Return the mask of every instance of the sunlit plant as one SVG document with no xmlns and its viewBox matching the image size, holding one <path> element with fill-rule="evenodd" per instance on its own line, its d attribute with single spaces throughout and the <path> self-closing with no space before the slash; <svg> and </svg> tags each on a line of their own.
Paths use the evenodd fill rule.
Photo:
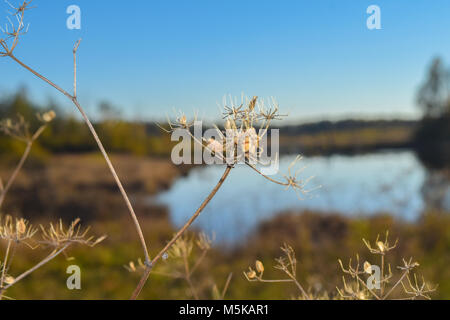
<svg viewBox="0 0 450 320">
<path fill-rule="evenodd" d="M 264 101 L 255 96 L 251 99 L 243 98 L 240 104 L 235 103 L 232 98 L 229 103 L 225 103 L 223 107 L 223 116 L 225 123 L 223 132 L 216 126 L 220 139 L 198 140 L 191 134 L 190 129 L 195 121 L 188 121 L 186 116 L 182 113 L 176 117 L 175 122 L 169 121 L 167 132 L 171 132 L 176 129 L 184 130 L 193 137 L 195 142 L 211 152 L 213 156 L 226 160 L 224 173 L 217 184 L 199 207 L 168 243 L 151 259 L 140 224 L 134 209 L 110 159 L 91 121 L 79 102 L 77 94 L 77 54 L 80 44 L 80 40 L 75 43 L 73 50 L 73 93 L 68 92 L 25 63 L 14 54 L 21 38 L 28 30 L 24 21 L 25 12 L 30 9 L 30 1 L 22 1 L 20 6 L 10 5 L 13 12 L 8 20 L 7 26 L 3 29 L 3 38 L 0 38 L 0 56 L 10 59 L 58 91 L 71 101 L 81 114 L 98 146 L 119 189 L 130 214 L 142 247 L 144 258 L 143 262 L 144 266 L 142 276 L 131 297 L 136 300 L 156 263 L 172 248 L 198 217 L 221 187 L 237 163 L 244 163 L 267 180 L 289 189 L 293 189 L 300 196 L 309 192 L 304 188 L 309 179 L 301 179 L 299 175 L 303 169 L 294 171 L 293 167 L 302 158 L 298 157 L 288 169 L 288 173 L 278 180 L 264 174 L 255 165 L 258 161 L 258 155 L 263 151 L 260 142 L 266 135 L 273 121 L 284 119 L 283 115 L 279 114 L 278 104 L 273 100 L 266 106 Z M 226 155 L 229 150 L 233 151 L 234 156 L 230 158 Z M 226 131 L 233 131 L 231 140 Z"/>
</svg>

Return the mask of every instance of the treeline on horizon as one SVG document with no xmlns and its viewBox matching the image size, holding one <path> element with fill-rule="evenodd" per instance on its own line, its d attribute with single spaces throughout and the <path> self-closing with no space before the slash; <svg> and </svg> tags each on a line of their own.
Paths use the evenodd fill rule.
<svg viewBox="0 0 450 320">
<path fill-rule="evenodd" d="M 423 84 L 417 94 L 417 103 L 422 112 L 422 118 L 418 120 L 362 120 L 350 119 L 335 121 L 321 121 L 280 127 L 280 153 L 300 153 L 304 155 L 327 155 L 336 153 L 351 154 L 370 152 L 382 149 L 390 149 L 407 148 L 414 149 L 421 160 L 426 166 L 435 169 L 450 168 L 450 70 L 446 69 L 441 59 L 437 58 L 432 62 Z M 30 101 L 25 90 L 21 89 L 9 96 L 0 97 L 0 120 L 22 116 L 34 127 L 38 126 L 37 113 L 52 110 L 56 111 L 57 117 L 43 134 L 33 149 L 33 157 L 43 156 L 55 153 L 78 153 L 97 152 L 97 147 L 84 123 L 78 118 L 55 105 L 39 106 Z M 131 121 L 122 119 L 119 110 L 106 103 L 101 103 L 99 107 L 100 119 L 94 124 L 107 150 L 116 153 L 126 153 L 135 155 L 165 157 L 171 154 L 172 147 L 178 142 L 172 142 L 170 135 L 163 131 L 156 123 Z M 23 152 L 24 144 L 0 133 L 0 154 L 4 160 L 10 156 L 16 157 Z"/>
<path fill-rule="evenodd" d="M 54 110 L 57 114 L 56 118 L 42 136 L 37 143 L 35 154 L 56 153 L 84 153 L 97 151 L 97 146 L 87 130 L 85 123 L 78 118 L 55 105 L 39 106 L 32 103 L 29 99 L 25 90 L 21 89 L 11 96 L 0 99 L 0 119 L 15 118 L 21 114 L 32 128 L 38 126 L 37 113 L 50 110 Z M 174 142 L 170 142 L 170 135 L 164 132 L 156 123 L 146 122 L 133 122 L 119 118 L 121 114 L 107 103 L 103 103 L 99 105 L 100 117 L 94 124 L 105 146 L 109 151 L 119 153 L 128 153 L 143 156 L 164 156 L 170 154 Z M 283 141 L 291 141 L 289 144 L 308 153 L 313 146 L 317 146 L 318 153 L 327 153 L 325 149 L 339 149 L 339 139 L 326 138 L 328 146 L 323 143 L 324 136 L 336 138 L 343 134 L 354 136 L 370 131 L 372 136 L 377 140 L 377 132 L 385 134 L 393 129 L 406 131 L 408 137 L 417 125 L 417 121 L 411 120 L 359 120 L 350 119 L 337 121 L 323 121 L 294 125 L 289 125 L 280 127 L 282 149 L 287 149 L 283 147 Z M 0 154 L 20 154 L 22 148 L 20 142 L 12 140 L 3 134 L 0 137 Z M 402 138 L 400 145 L 409 145 L 409 141 Z M 294 138 L 294 144 L 290 139 Z M 331 148 L 330 142 L 335 148 Z"/>
<path fill-rule="evenodd" d="M 31 131 L 39 126 L 39 121 L 35 115 L 50 110 L 55 110 L 56 117 L 33 146 L 33 157 L 42 157 L 54 153 L 81 153 L 96 152 L 98 148 L 83 121 L 75 116 L 53 104 L 45 106 L 38 106 L 30 101 L 25 90 L 21 89 L 14 94 L 0 99 L 0 120 L 8 119 L 17 119 L 20 115 L 28 122 Z M 154 124 L 123 121 L 113 114 L 114 109 L 104 102 L 100 107 L 103 120 L 92 123 L 100 136 L 105 147 L 110 151 L 118 153 L 127 153 L 142 156 L 146 155 L 157 156 L 163 156 L 169 153 L 171 148 L 170 136 L 164 133 Z M 0 153 L 3 158 L 14 157 L 21 154 L 24 148 L 23 143 L 0 133 Z"/>
</svg>

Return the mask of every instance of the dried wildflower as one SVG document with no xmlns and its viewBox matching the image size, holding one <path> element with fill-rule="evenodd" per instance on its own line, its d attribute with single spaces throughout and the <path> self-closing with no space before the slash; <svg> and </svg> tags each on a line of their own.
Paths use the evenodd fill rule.
<svg viewBox="0 0 450 320">
<path fill-rule="evenodd" d="M 212 238 L 208 237 L 204 232 L 200 233 L 196 242 L 197 245 L 201 250 L 206 251 L 210 249 L 211 249 L 211 245 L 214 240 L 214 236 L 215 237 L 213 234 Z"/>
<path fill-rule="evenodd" d="M 39 114 L 37 115 L 38 119 L 42 121 L 42 122 L 49 123 L 55 119 L 56 115 L 56 114 L 53 110 L 49 110 L 51 111 L 46 112 L 41 115 Z"/>
<path fill-rule="evenodd" d="M 398 280 L 394 284 L 390 284 L 393 275 L 390 264 L 385 264 L 385 256 L 396 247 L 397 241 L 392 247 L 388 241 L 389 232 L 386 232 L 386 238 L 384 242 L 379 240 L 379 235 L 375 242 L 377 248 L 372 248 L 367 240 L 363 240 L 370 253 L 381 256 L 380 278 L 371 283 L 376 286 L 369 286 L 368 280 L 374 281 L 367 275 L 371 275 L 375 267 L 366 261 L 363 265 L 362 271 L 360 270 L 359 255 L 357 255 L 356 264 L 352 264 L 351 258 L 347 269 L 344 268 L 341 260 L 338 261 L 344 273 L 350 275 L 354 285 L 350 287 L 343 276 L 344 291 L 337 288 L 340 297 L 346 299 L 355 299 L 362 300 L 371 299 L 384 300 L 389 298 L 396 289 L 402 286 L 407 297 L 402 299 L 414 299 L 420 297 L 427 299 L 429 298 L 428 294 L 434 291 L 434 289 L 425 284 L 425 279 L 420 286 L 415 278 L 414 285 L 410 280 L 409 275 L 413 269 L 420 265 L 411 258 L 408 260 L 403 259 L 403 265 L 396 267 L 403 271 Z M 409 288 L 404 284 L 406 280 L 409 284 Z M 363 279 L 363 275 L 366 275 L 367 279 Z"/>
<path fill-rule="evenodd" d="M 364 264 L 364 271 L 368 274 L 372 274 L 372 265 L 368 262 L 366 261 Z"/>
<path fill-rule="evenodd" d="M 3 133 L 21 141 L 26 142 L 30 141 L 31 137 L 29 130 L 29 124 L 25 120 L 23 116 L 20 115 L 19 114 L 15 120 L 9 118 L 4 120 L 0 122 L 0 129 Z"/>
<path fill-rule="evenodd" d="M 383 242 L 379 241 L 377 243 L 378 249 L 379 247 L 380 252 L 384 252 L 385 251 L 385 247 Z"/>
<path fill-rule="evenodd" d="M 408 286 L 401 282 L 405 293 L 409 295 L 410 295 L 410 299 L 420 298 L 421 297 L 427 299 L 427 300 L 431 300 L 430 294 L 436 291 L 437 287 L 437 286 L 433 288 L 428 284 L 426 282 L 423 276 L 422 277 L 422 283 L 421 285 L 417 279 L 417 275 L 415 274 L 414 274 L 414 282 L 411 281 L 410 277 L 407 277 L 407 282 Z"/>
<path fill-rule="evenodd" d="M 175 121 L 173 123 L 168 117 L 167 119 L 168 125 L 168 129 L 167 129 L 162 126 L 158 124 L 157 124 L 162 130 L 168 133 L 170 133 L 178 129 L 190 130 L 190 128 L 194 125 L 197 120 L 197 116 L 195 115 L 193 120 L 192 121 L 188 121 L 186 116 L 183 112 L 180 111 L 176 113 Z"/>
<path fill-rule="evenodd" d="M 363 240 L 364 243 L 371 253 L 375 254 L 384 255 L 388 252 L 396 248 L 398 242 L 398 238 L 396 241 L 392 246 L 389 243 L 389 239 L 388 241 L 389 236 L 389 232 L 387 231 L 385 236 L 385 240 L 384 242 L 379 240 L 379 235 L 377 235 L 377 237 L 375 241 L 376 247 L 377 248 L 372 247 L 369 242 L 364 239 Z"/>
<path fill-rule="evenodd" d="M 10 276 L 5 276 L 4 281 L 5 284 L 10 284 L 14 283 L 15 279 L 14 277 Z"/>
<path fill-rule="evenodd" d="M 87 229 L 82 230 L 79 223 L 81 219 L 77 219 L 72 222 L 68 228 L 64 228 L 63 224 L 61 219 L 57 225 L 50 223 L 48 228 L 44 228 L 41 224 L 40 226 L 42 233 L 42 237 L 43 239 L 40 243 L 56 248 L 75 243 L 85 245 L 92 247 L 103 241 L 106 237 L 105 235 L 97 238 L 88 235 L 90 227 L 85 228 Z"/>
<path fill-rule="evenodd" d="M 26 231 L 26 226 L 25 222 L 23 218 L 20 219 L 16 221 L 16 225 L 17 233 L 21 235 L 25 233 Z"/>
<path fill-rule="evenodd" d="M 249 279 L 255 279 L 257 276 L 256 272 L 252 269 L 250 268 L 248 272 L 247 271 L 246 275 L 248 278 Z"/>
<path fill-rule="evenodd" d="M 177 258 L 181 258 L 184 256 L 188 256 L 191 254 L 193 247 L 193 239 L 187 236 L 183 236 L 175 242 L 175 243 L 171 248 L 168 253 L 170 257 Z"/>
<path fill-rule="evenodd" d="M 256 268 L 256 269 L 258 272 L 258 273 L 262 274 L 264 271 L 264 266 L 262 262 L 258 260 L 257 260 L 255 264 Z"/>
<path fill-rule="evenodd" d="M 284 256 L 276 259 L 277 264 L 274 268 L 280 270 L 288 277 L 287 279 L 267 280 L 263 278 L 264 267 L 261 261 L 257 260 L 255 264 L 258 274 L 249 266 L 249 271 L 243 273 L 248 281 L 252 282 L 275 283 L 290 282 L 294 283 L 301 293 L 303 299 L 310 300 L 311 297 L 306 291 L 297 279 L 296 273 L 297 262 L 294 251 L 292 247 L 286 244 L 280 249 L 284 252 Z"/>
<path fill-rule="evenodd" d="M 7 215 L 2 222 L 2 218 L 0 215 L 0 239 L 6 240 L 8 241 L 12 241 L 16 243 L 23 243 L 33 248 L 33 246 L 27 241 L 31 240 L 36 233 L 38 228 L 35 228 L 26 220 L 22 218 L 18 219 L 18 218 L 15 219 L 11 216 Z"/>
</svg>

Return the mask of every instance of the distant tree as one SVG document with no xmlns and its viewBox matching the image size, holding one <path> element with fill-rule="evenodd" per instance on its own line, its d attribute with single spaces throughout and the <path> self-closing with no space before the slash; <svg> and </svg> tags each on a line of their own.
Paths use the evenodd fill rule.
<svg viewBox="0 0 450 320">
<path fill-rule="evenodd" d="M 440 58 L 435 58 L 432 63 L 428 73 L 427 79 L 420 89 L 418 95 L 418 103 L 422 110 L 425 117 L 440 117 L 445 114 L 450 113 L 450 73 L 445 68 L 444 64 Z"/>
<path fill-rule="evenodd" d="M 426 166 L 435 169 L 450 168 L 450 73 L 445 68 L 441 59 L 435 58 L 432 63 L 427 76 L 426 80 L 418 92 L 418 103 L 423 112 L 423 117 L 417 129 L 415 136 L 415 144 L 417 153 L 419 157 Z"/>
</svg>

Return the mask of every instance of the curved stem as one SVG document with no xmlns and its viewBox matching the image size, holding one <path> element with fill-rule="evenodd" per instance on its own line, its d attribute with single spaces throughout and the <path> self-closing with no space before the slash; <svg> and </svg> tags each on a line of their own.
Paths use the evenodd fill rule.
<svg viewBox="0 0 450 320">
<path fill-rule="evenodd" d="M 247 162 L 245 163 L 252 169 L 259 174 L 264 178 L 272 182 L 285 187 L 290 186 L 290 184 L 289 183 L 285 183 L 271 178 L 268 176 L 264 174 L 254 166 Z"/>
<path fill-rule="evenodd" d="M 14 170 L 11 176 L 4 187 L 0 195 L 0 208 L 1 208 L 4 201 L 6 195 L 9 190 L 10 189 L 18 174 L 21 170 L 31 150 L 32 145 L 32 141 L 29 141 L 21 158 L 18 164 Z"/>
<path fill-rule="evenodd" d="M 13 55 L 9 53 L 9 57 L 27 70 L 59 91 L 72 101 L 79 111 L 80 112 L 100 150 L 117 185 L 120 191 L 128 209 L 134 224 L 140 240 L 143 249 L 146 262 L 150 261 L 147 246 L 144 238 L 143 233 L 136 215 L 126 192 L 117 174 L 115 169 L 106 152 L 101 141 L 98 136 L 92 124 L 86 114 L 84 110 L 79 103 L 76 96 L 76 91 L 73 96 L 63 89 L 45 77 L 22 62 Z M 74 90 L 76 90 L 76 58 L 74 58 Z M 75 57 L 79 44 L 78 41 L 73 51 Z"/>
<path fill-rule="evenodd" d="M 151 262 L 146 268 L 137 286 L 130 299 L 135 300 L 139 295 L 149 276 L 151 271 L 154 266 L 161 258 L 184 233 L 192 224 L 198 217 L 203 210 L 216 194 L 223 184 L 226 179 L 230 173 L 233 167 L 227 166 L 226 170 L 217 184 L 208 196 L 197 210 L 192 216 L 167 244 L 155 257 Z"/>
<path fill-rule="evenodd" d="M 44 265 L 55 258 L 65 250 L 66 250 L 70 243 L 69 243 L 65 245 L 60 249 L 56 251 L 55 251 L 42 260 L 37 264 L 14 279 L 14 282 L 11 283 L 6 286 L 1 288 L 0 290 L 0 294 L 24 278 Z"/>
</svg>

